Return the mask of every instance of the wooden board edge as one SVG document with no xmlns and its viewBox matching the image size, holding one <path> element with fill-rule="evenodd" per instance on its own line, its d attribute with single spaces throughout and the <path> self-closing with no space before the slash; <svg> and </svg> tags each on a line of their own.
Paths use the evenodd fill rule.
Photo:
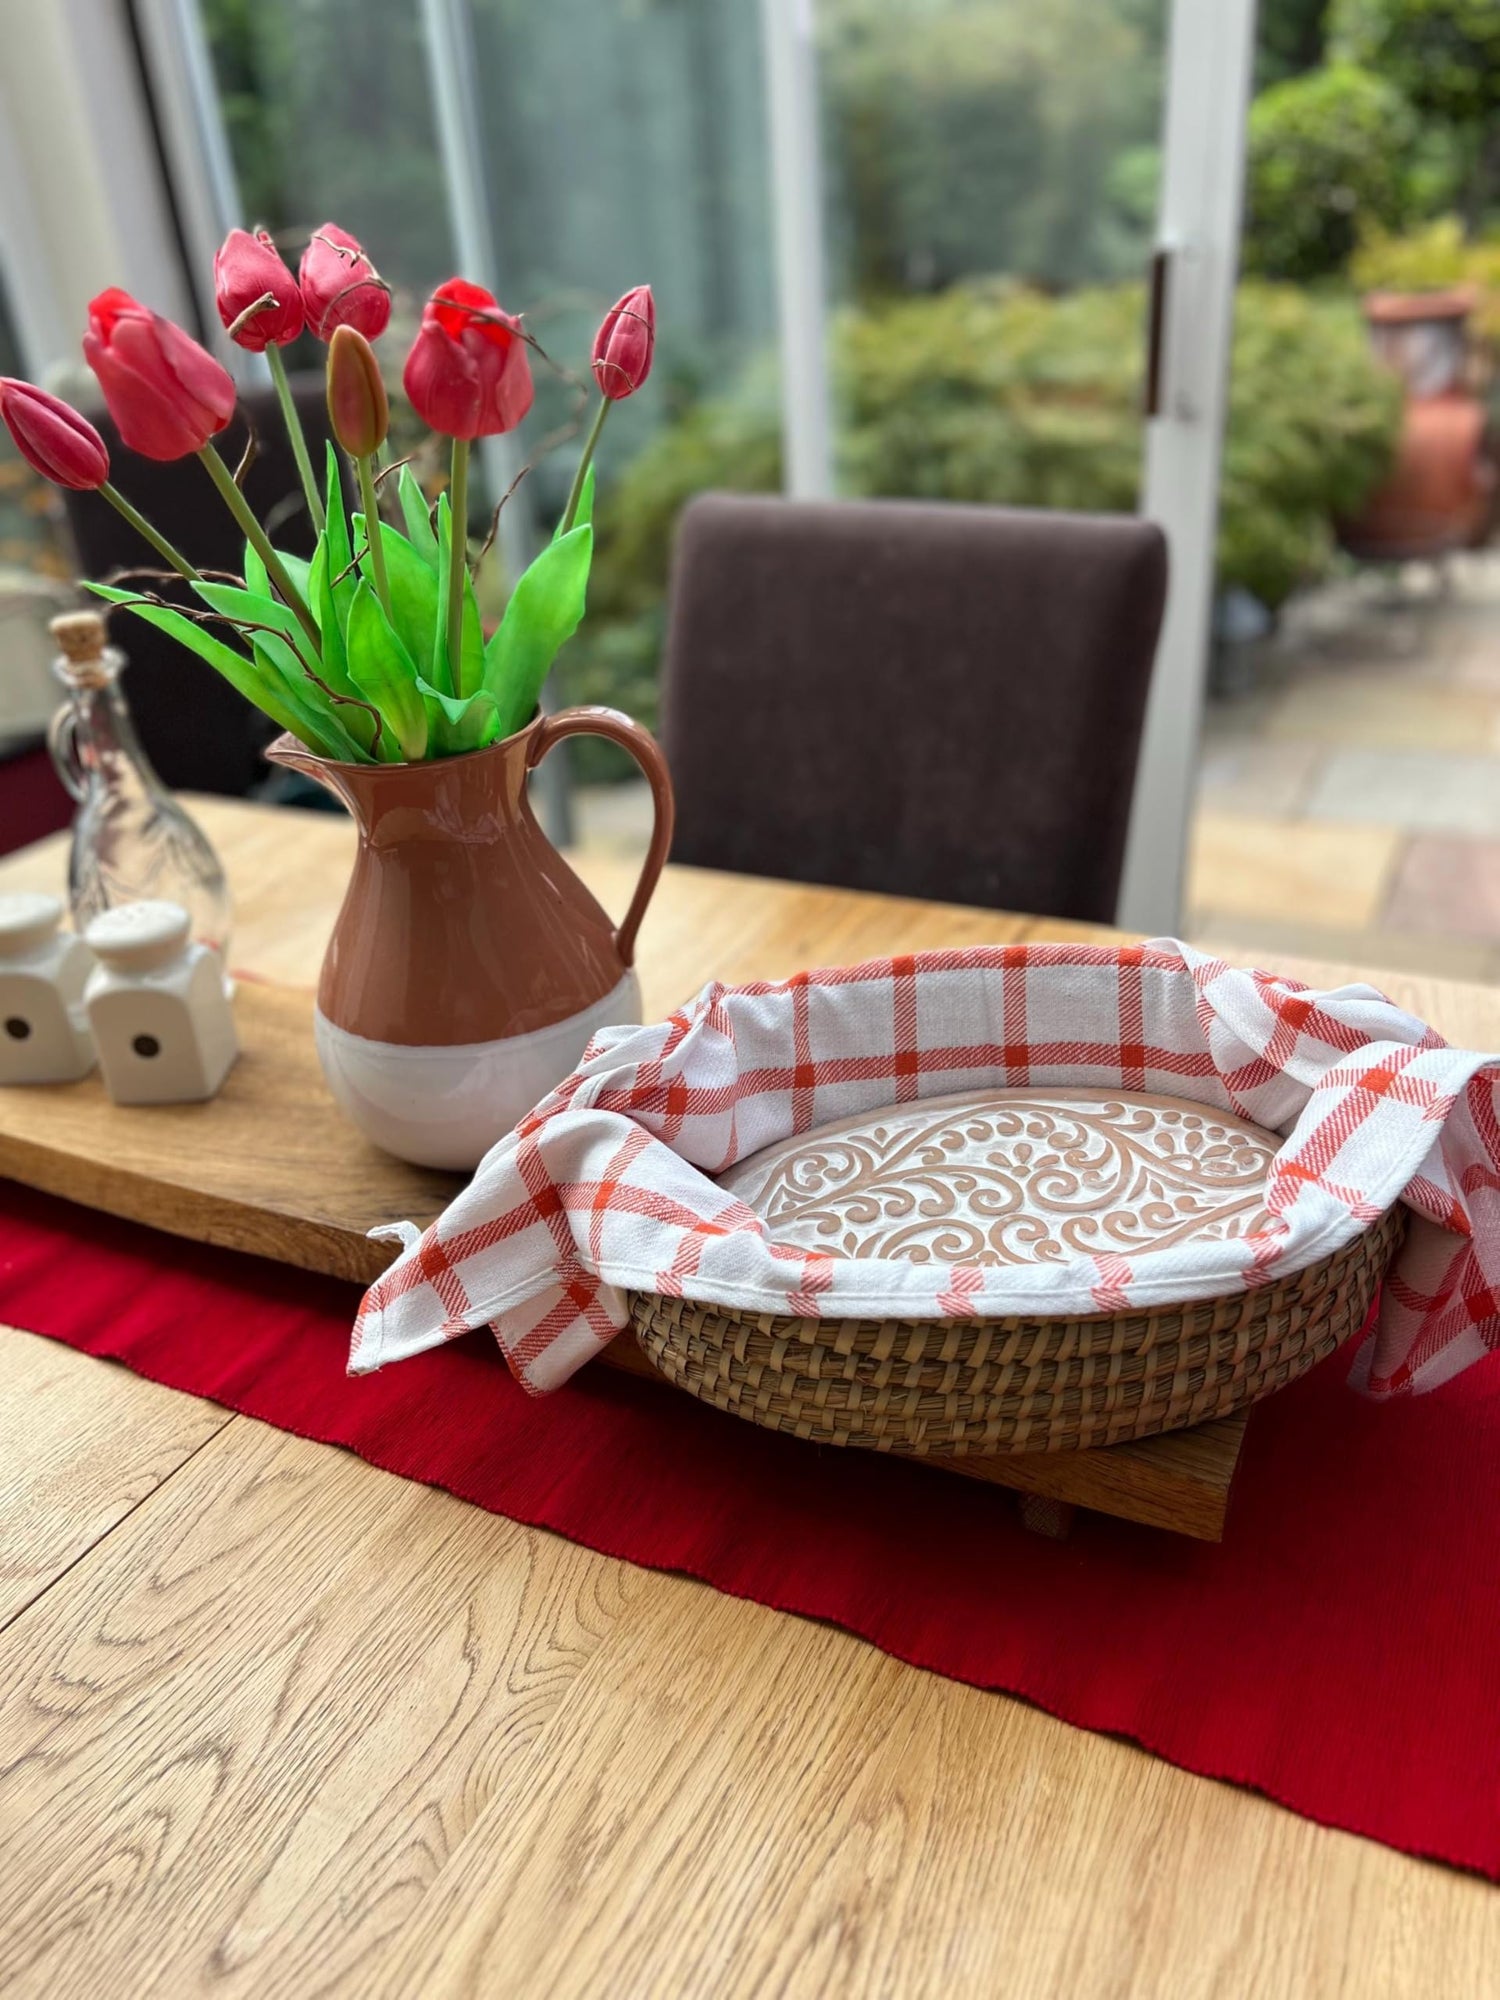
<svg viewBox="0 0 1500 2000">
<path fill-rule="evenodd" d="M 176 1237 L 263 1258 L 268 1255 L 257 1241 L 248 1241 L 242 1203 L 179 1183 L 171 1184 L 171 1209 L 164 1211 L 161 1180 L 116 1163 L 81 1189 L 78 1157 L 0 1132 L 0 1175 L 47 1195 Z M 383 1273 L 399 1252 L 394 1244 L 353 1237 L 340 1227 L 303 1216 L 289 1216 L 274 1262 L 350 1283 L 368 1285 Z"/>
</svg>

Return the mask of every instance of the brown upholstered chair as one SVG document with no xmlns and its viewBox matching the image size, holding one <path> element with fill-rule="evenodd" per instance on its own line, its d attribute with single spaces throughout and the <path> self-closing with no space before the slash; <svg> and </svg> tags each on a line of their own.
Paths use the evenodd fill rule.
<svg viewBox="0 0 1500 2000">
<path fill-rule="evenodd" d="M 678 529 L 664 675 L 662 733 L 678 796 L 674 860 L 739 872 L 1108 922 L 1114 915 L 1145 702 L 1166 593 L 1166 545 L 1158 528 L 1137 519 L 904 502 L 800 503 L 761 497 L 704 495 L 688 507 Z"/>
</svg>

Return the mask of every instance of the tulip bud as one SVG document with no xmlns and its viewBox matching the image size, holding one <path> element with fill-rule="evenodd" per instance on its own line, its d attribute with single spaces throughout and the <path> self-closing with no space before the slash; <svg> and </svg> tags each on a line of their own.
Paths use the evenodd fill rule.
<svg viewBox="0 0 1500 2000">
<path fill-rule="evenodd" d="M 237 345 L 251 352 L 263 352 L 268 344 L 286 345 L 297 338 L 304 324 L 303 302 L 297 283 L 264 230 L 253 233 L 238 229 L 232 230 L 214 258 L 215 301 L 223 326 Z"/>
<path fill-rule="evenodd" d="M 167 462 L 198 451 L 227 424 L 235 408 L 236 390 L 226 370 L 178 326 L 141 306 L 120 288 L 110 288 L 91 301 L 83 349 L 125 445 L 149 458 Z"/>
<path fill-rule="evenodd" d="M 610 400 L 623 400 L 643 385 L 651 369 L 654 346 L 654 302 L 650 286 L 637 286 L 622 297 L 606 316 L 595 339 L 592 361 L 594 375 L 601 393 Z"/>
<path fill-rule="evenodd" d="M 339 325 L 350 325 L 371 340 L 380 337 L 389 322 L 391 307 L 388 285 L 378 274 L 356 239 L 333 223 L 326 223 L 314 233 L 301 259 L 299 278 L 308 331 L 327 343 Z"/>
<path fill-rule="evenodd" d="M 384 442 L 389 426 L 388 398 L 372 346 L 366 337 L 349 324 L 336 327 L 329 345 L 327 367 L 327 405 L 333 434 L 344 450 L 355 458 L 368 457 Z"/>
<path fill-rule="evenodd" d="M 23 381 L 0 377 L 0 415 L 23 458 L 41 475 L 60 486 L 74 490 L 96 490 L 107 482 L 110 467 L 107 449 L 98 431 L 73 408 L 49 392 Z"/>
<path fill-rule="evenodd" d="M 452 438 L 467 440 L 508 431 L 521 422 L 532 404 L 533 386 L 520 322 L 502 310 L 487 289 L 456 277 L 437 289 L 424 308 L 421 326 L 406 363 L 403 380 L 408 398 L 419 416 L 434 429 Z"/>
</svg>

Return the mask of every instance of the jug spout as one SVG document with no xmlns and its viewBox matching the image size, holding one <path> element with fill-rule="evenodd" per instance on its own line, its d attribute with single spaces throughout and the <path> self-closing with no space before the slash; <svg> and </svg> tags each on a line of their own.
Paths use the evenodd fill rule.
<svg viewBox="0 0 1500 2000">
<path fill-rule="evenodd" d="M 311 751 L 292 733 L 284 732 L 265 748 L 263 754 L 269 762 L 294 770 L 315 780 L 347 807 L 352 803 L 338 775 L 339 767 Z"/>
</svg>

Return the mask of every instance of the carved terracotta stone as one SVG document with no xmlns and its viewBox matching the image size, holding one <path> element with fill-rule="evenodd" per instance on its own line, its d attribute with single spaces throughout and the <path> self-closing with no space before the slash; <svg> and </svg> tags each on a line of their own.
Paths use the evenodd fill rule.
<svg viewBox="0 0 1500 2000">
<path fill-rule="evenodd" d="M 836 1256 L 995 1265 L 1055 1262 L 1102 1252 L 1129 1256 L 1191 1240 L 1221 1240 L 1249 1234 L 1263 1219 L 1267 1170 L 1281 1142 L 1276 1135 L 1204 1104 L 1162 1096 L 1077 1089 L 1025 1089 L 935 1098 L 849 1119 L 763 1150 L 720 1178 L 767 1222 L 776 1240 Z"/>
</svg>

